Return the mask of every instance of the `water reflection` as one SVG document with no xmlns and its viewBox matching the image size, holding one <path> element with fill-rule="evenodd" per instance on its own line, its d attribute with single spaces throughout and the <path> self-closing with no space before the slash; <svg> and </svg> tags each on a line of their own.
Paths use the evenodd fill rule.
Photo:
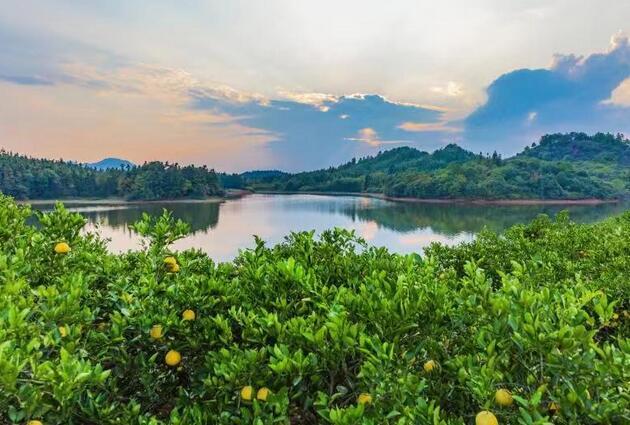
<svg viewBox="0 0 630 425">
<path fill-rule="evenodd" d="M 629 205 L 620 203 L 593 205 L 490 205 L 468 204 L 420 203 L 386 203 L 368 207 L 361 205 L 353 205 L 342 212 L 358 220 L 372 220 L 386 228 L 401 232 L 410 232 L 420 228 L 430 228 L 436 232 L 448 235 L 454 235 L 464 232 L 477 233 L 485 227 L 495 231 L 500 232 L 513 225 L 527 222 L 541 214 L 553 216 L 564 210 L 568 211 L 572 219 L 579 222 L 592 222 L 608 216 L 619 214 L 628 209 Z"/>
<path fill-rule="evenodd" d="M 174 217 L 182 220 L 190 224 L 192 233 L 205 232 L 217 226 L 219 218 L 220 202 L 152 203 L 121 205 L 92 205 L 80 203 L 65 203 L 66 208 L 82 214 L 92 223 L 98 223 L 102 226 L 114 229 L 128 229 L 129 225 L 141 218 L 144 212 L 154 216 L 162 214 L 163 208 L 171 211 Z M 45 210 L 52 208 L 51 204 L 45 204 L 34 206 Z"/>
<path fill-rule="evenodd" d="M 408 203 L 394 203 L 380 199 L 340 196 L 286 195 L 253 195 L 241 199 L 210 203 L 191 202 L 181 203 L 159 203 L 124 205 L 92 205 L 67 203 L 66 206 L 85 215 L 89 220 L 88 230 L 95 230 L 110 240 L 109 246 L 112 250 L 121 251 L 139 247 L 139 239 L 128 229 L 129 225 L 140 218 L 143 212 L 155 215 L 160 214 L 163 208 L 170 210 L 175 217 L 190 223 L 193 234 L 175 245 L 177 249 L 200 248 L 219 261 L 232 259 L 240 249 L 253 246 L 253 234 L 257 235 L 272 244 L 280 242 L 290 231 L 313 230 L 317 232 L 336 226 L 352 229 L 373 244 L 387 247 L 396 252 L 420 252 L 422 248 L 435 241 L 451 244 L 472 239 L 477 232 L 486 227 L 496 231 L 501 231 L 514 224 L 528 221 L 542 213 L 554 215 L 563 210 L 568 210 L 574 220 L 582 222 L 594 221 L 625 211 L 630 204 L 614 204 L 559 206 L 543 205 L 514 206 Z M 39 205 L 35 208 L 48 209 L 50 205 Z"/>
</svg>

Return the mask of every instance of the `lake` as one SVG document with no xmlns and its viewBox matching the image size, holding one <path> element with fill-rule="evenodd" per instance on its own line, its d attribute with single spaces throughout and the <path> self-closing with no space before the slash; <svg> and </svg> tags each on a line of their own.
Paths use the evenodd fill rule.
<svg viewBox="0 0 630 425">
<path fill-rule="evenodd" d="M 200 248 L 217 261 L 227 261 L 233 259 L 240 249 L 254 247 L 254 234 L 271 244 L 281 242 L 286 235 L 293 231 L 313 230 L 317 232 L 337 226 L 355 230 L 357 234 L 373 245 L 383 246 L 400 253 L 420 252 L 432 242 L 451 244 L 472 240 L 475 234 L 486 227 L 496 231 L 501 231 L 514 224 L 526 222 L 543 213 L 553 216 L 563 210 L 568 210 L 575 221 L 590 222 L 621 213 L 630 207 L 628 203 L 589 205 L 531 205 L 521 206 L 460 204 L 456 203 L 401 203 L 372 198 L 349 196 L 291 195 L 268 195 L 257 194 L 220 202 L 200 202 L 113 204 L 65 203 L 69 209 L 82 213 L 88 220 L 87 231 L 96 231 L 109 240 L 110 250 L 118 252 L 140 247 L 140 240 L 129 228 L 130 224 L 139 219 L 143 212 L 155 215 L 160 214 L 163 208 L 170 210 L 175 217 L 190 223 L 192 234 L 174 245 L 175 249 Z M 51 208 L 51 204 L 39 204 L 33 207 L 46 211 Z"/>
</svg>

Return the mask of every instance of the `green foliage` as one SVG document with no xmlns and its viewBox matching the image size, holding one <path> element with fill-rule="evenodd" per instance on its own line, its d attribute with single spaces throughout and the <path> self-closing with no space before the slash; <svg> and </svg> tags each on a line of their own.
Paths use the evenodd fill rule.
<svg viewBox="0 0 630 425">
<path fill-rule="evenodd" d="M 135 200 L 145 200 L 199 198 L 223 194 L 215 171 L 203 167 L 187 166 L 182 168 L 177 164 L 150 162 L 137 167 L 130 167 L 123 169 L 98 170 L 82 165 L 70 162 L 36 159 L 0 151 L 0 192 L 18 199 L 43 199 L 119 197 Z"/>
<path fill-rule="evenodd" d="M 615 135 L 602 133 L 598 133 L 592 136 L 582 133 L 570 133 L 566 134 L 550 134 L 542 137 L 538 145 L 531 148 L 526 148 L 521 155 L 551 161 L 592 161 L 620 163 L 627 166 L 630 165 L 630 151 L 627 140 L 620 134 Z"/>
<path fill-rule="evenodd" d="M 502 424 L 619 424 L 629 422 L 630 308 L 630 213 L 592 225 L 576 225 L 563 215 L 554 220 L 542 217 L 529 224 L 515 226 L 501 236 L 486 231 L 474 242 L 454 247 L 433 245 L 424 256 L 391 254 L 384 248 L 371 247 L 344 229 L 329 230 L 316 239 L 312 232 L 290 234 L 282 244 L 268 247 L 258 238 L 254 248 L 245 250 L 231 263 L 216 264 L 200 251 L 171 252 L 168 244 L 186 234 L 187 226 L 166 213 L 158 218 L 144 217 L 133 227 L 148 240 L 145 250 L 116 255 L 108 253 L 102 240 L 81 231 L 85 219 L 58 206 L 53 212 L 39 217 L 39 226 L 30 225 L 31 210 L 0 196 L 0 423 L 23 423 L 35 418 L 47 424 L 111 423 L 116 424 L 287 424 L 291 423 L 374 424 L 470 424 L 479 410 L 492 410 Z M 240 390 L 247 385 L 272 391 L 267 400 L 241 400 Z M 515 405 L 503 408 L 494 403 L 494 392 L 501 387 L 513 392 Z M 164 364 L 168 350 L 181 352 L 182 362 L 173 368 Z M 55 254 L 53 247 L 62 240 L 73 248 L 68 254 Z M 162 335 L 154 340 L 149 333 L 154 325 L 162 325 Z M 357 404 L 359 393 L 370 393 L 371 404 Z M 186 308 L 197 313 L 194 321 L 181 320 Z M 431 358 L 439 365 L 427 373 L 422 365 Z M 167 265 L 175 260 L 180 270 Z"/>
<path fill-rule="evenodd" d="M 620 135 L 598 133 L 592 136 L 580 133 L 545 135 L 538 146 L 527 148 L 519 155 L 504 160 L 495 152 L 490 156 L 476 155 L 451 144 L 431 154 L 407 147 L 403 147 L 380 153 L 376 156 L 363 158 L 335 168 L 291 175 L 281 175 L 270 178 L 249 180 L 249 186 L 258 190 L 329 192 L 362 192 L 381 193 L 394 197 L 434 198 L 447 199 L 561 199 L 612 198 L 625 196 L 630 193 L 630 143 Z"/>
</svg>

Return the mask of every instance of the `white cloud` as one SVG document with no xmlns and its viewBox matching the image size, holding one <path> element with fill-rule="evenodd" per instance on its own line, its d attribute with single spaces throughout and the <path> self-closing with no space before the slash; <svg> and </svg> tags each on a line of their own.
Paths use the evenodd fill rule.
<svg viewBox="0 0 630 425">
<path fill-rule="evenodd" d="M 129 63 L 114 67 L 75 62 L 60 64 L 61 76 L 57 77 L 57 83 L 74 85 L 95 90 L 102 95 L 111 94 L 133 96 L 139 95 L 147 96 L 181 105 L 188 103 L 192 92 L 205 97 L 210 97 L 227 101 L 243 103 L 248 102 L 257 102 L 265 105 L 269 100 L 260 94 L 235 89 L 225 84 L 200 80 L 186 70 L 139 63 Z"/>
<path fill-rule="evenodd" d="M 307 93 L 303 93 L 287 91 L 281 90 L 277 92 L 277 96 L 281 99 L 287 99 L 298 103 L 307 104 L 315 106 L 320 107 L 326 103 L 335 102 L 339 101 L 337 96 L 330 94 L 313 92 Z"/>
<path fill-rule="evenodd" d="M 536 120 L 538 113 L 535 111 L 531 111 L 533 112 L 529 112 L 529 113 L 527 116 L 527 122 L 530 123 L 534 122 Z"/>
<path fill-rule="evenodd" d="M 449 124 L 445 122 L 428 123 L 422 122 L 408 122 L 401 123 L 397 128 L 404 130 L 408 132 L 447 132 L 452 133 L 461 132 L 463 129 L 448 125 Z"/>
<path fill-rule="evenodd" d="M 356 137 L 350 138 L 345 138 L 345 140 L 358 142 L 365 143 L 372 147 L 377 147 L 383 145 L 388 145 L 403 144 L 410 143 L 410 141 L 402 140 L 380 140 L 378 133 L 372 128 L 363 128 L 359 130 Z"/>
<path fill-rule="evenodd" d="M 435 86 L 431 87 L 431 91 L 435 93 L 451 97 L 462 97 L 465 93 L 464 88 L 462 84 L 454 81 L 448 81 L 447 83 L 441 86 Z"/>
<path fill-rule="evenodd" d="M 611 98 L 604 103 L 611 104 L 621 106 L 630 107 L 630 77 L 622 82 L 612 93 Z"/>
</svg>

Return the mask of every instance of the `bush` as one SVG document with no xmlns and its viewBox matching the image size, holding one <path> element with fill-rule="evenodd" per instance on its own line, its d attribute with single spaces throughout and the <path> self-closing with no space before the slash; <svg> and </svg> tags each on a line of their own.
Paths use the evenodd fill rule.
<svg viewBox="0 0 630 425">
<path fill-rule="evenodd" d="M 133 227 L 148 241 L 144 250 L 114 256 L 98 237 L 81 232 L 85 219 L 58 206 L 52 214 L 40 215 L 38 227 L 31 226 L 31 209 L 15 205 L 9 198 L 0 198 L 0 423 L 24 423 L 35 419 L 47 424 L 206 424 L 332 423 L 337 424 L 470 424 L 481 410 L 491 410 L 501 423 L 540 424 L 628 423 L 629 413 L 630 349 L 628 303 L 630 267 L 630 213 L 593 225 L 576 225 L 563 216 L 553 221 L 545 217 L 511 229 L 502 236 L 485 232 L 472 243 L 454 247 L 432 246 L 425 256 L 393 254 L 382 248 L 369 247 L 351 232 L 339 229 L 324 232 L 317 240 L 312 233 L 293 233 L 281 244 L 270 248 L 257 238 L 254 249 L 245 250 L 231 263 L 216 264 L 200 251 L 171 252 L 168 245 L 185 235 L 188 227 L 166 213 L 160 218 L 145 217 Z M 514 404 L 498 405 L 494 393 L 501 388 L 510 391 Z M 65 241 L 72 250 L 56 254 L 54 246 Z"/>
</svg>

